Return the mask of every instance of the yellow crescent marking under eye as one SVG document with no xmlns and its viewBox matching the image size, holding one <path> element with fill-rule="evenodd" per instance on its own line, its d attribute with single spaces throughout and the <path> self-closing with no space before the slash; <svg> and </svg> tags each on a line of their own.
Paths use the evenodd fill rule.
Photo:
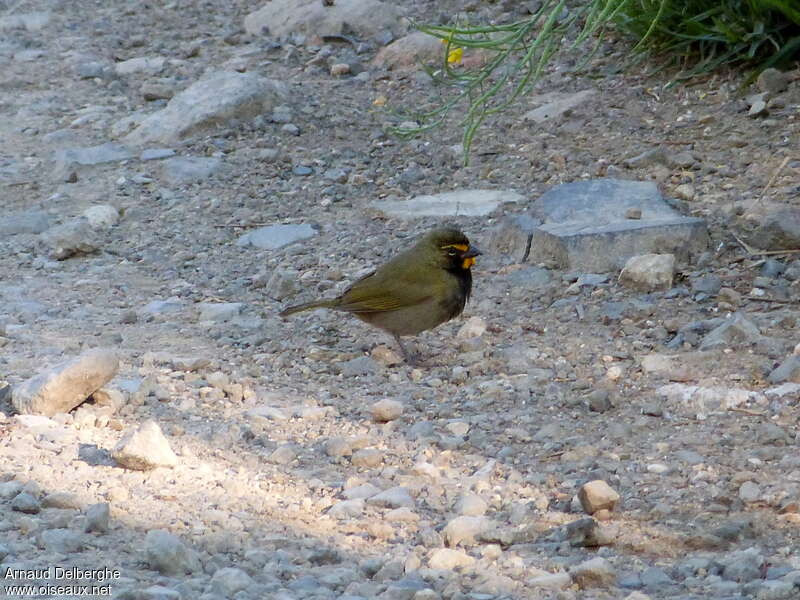
<svg viewBox="0 0 800 600">
<path fill-rule="evenodd" d="M 469 248 L 469 244 L 452 244 L 448 245 L 442 246 L 443 250 L 445 248 L 454 248 L 462 252 L 466 252 Z"/>
</svg>

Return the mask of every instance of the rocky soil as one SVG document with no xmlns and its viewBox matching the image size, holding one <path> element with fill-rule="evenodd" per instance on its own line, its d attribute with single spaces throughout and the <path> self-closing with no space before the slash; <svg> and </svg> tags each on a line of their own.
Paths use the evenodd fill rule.
<svg viewBox="0 0 800 600">
<path fill-rule="evenodd" d="M 800 366 L 798 328 L 800 221 L 800 78 L 796 72 L 761 80 L 741 96 L 736 73 L 666 88 L 667 76 L 619 70 L 630 45 L 608 39 L 583 74 L 572 72 L 575 56 L 558 59 L 532 94 L 480 131 L 469 167 L 463 167 L 458 126 L 404 142 L 385 133 L 403 118 L 381 107 L 425 106 L 441 92 L 415 64 L 441 47 L 418 35 L 377 53 L 408 30 L 394 10 L 367 0 L 336 0 L 333 9 L 356 15 L 344 31 L 314 16 L 322 4 L 268 3 L 290 15 L 259 20 L 260 2 L 0 0 L 0 502 L 0 557 L 5 587 L 32 582 L 41 597 L 156 599 L 611 599 L 800 598 Z M 554 185 L 600 177 L 653 181 L 683 214 L 708 220 L 709 250 L 673 266 L 664 289 L 645 293 L 609 274 L 556 269 L 501 252 L 518 216 Z M 456 222 L 485 252 L 474 269 L 473 298 L 463 317 L 413 340 L 425 359 L 419 368 L 401 364 L 384 334 L 341 315 L 318 310 L 283 321 L 276 314 L 284 304 L 336 292 L 441 222 Z M 379 207 L 421 195 L 468 188 L 519 193 L 484 216 L 395 216 Z M 522 16 L 528 3 L 416 0 L 399 9 L 420 22 L 438 22 L 468 11 L 472 20 L 508 20 Z M 534 112 L 557 98 L 568 109 Z"/>
</svg>

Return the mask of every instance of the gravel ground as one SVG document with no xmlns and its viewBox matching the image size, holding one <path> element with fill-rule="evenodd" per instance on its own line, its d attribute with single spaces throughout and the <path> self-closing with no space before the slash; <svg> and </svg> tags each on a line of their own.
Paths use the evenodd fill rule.
<svg viewBox="0 0 800 600">
<path fill-rule="evenodd" d="M 305 44 L 246 36 L 241 25 L 261 2 L 0 1 L 0 375 L 11 387 L 92 348 L 113 349 L 121 362 L 107 389 L 122 400 L 46 417 L 14 414 L 4 387 L 0 439 L 0 554 L 6 586 L 28 579 L 46 585 L 107 585 L 109 589 L 46 591 L 40 597 L 343 599 L 788 599 L 800 597 L 799 376 L 768 380 L 778 365 L 796 352 L 800 263 L 794 254 L 752 256 L 738 240 L 781 208 L 797 209 L 800 198 L 800 78 L 790 72 L 787 89 L 771 93 L 764 113 L 752 117 L 733 73 L 665 89 L 666 75 L 618 71 L 629 45 L 610 39 L 592 60 L 588 75 L 572 74 L 568 57 L 555 62 L 535 91 L 478 133 L 470 166 L 461 166 L 458 127 L 406 142 L 385 135 L 385 126 L 398 120 L 375 105 L 382 96 L 392 105 L 423 106 L 438 92 L 418 71 L 389 71 L 369 65 L 379 46 L 307 39 Z M 619 284 L 615 273 L 580 284 L 579 275 L 487 252 L 474 268 L 473 298 L 463 316 L 413 340 L 425 359 L 419 368 L 395 363 L 391 339 L 355 320 L 320 310 L 283 321 L 276 314 L 286 304 L 335 293 L 442 220 L 389 218 L 370 203 L 470 188 L 518 191 L 530 203 L 554 185 L 598 177 L 655 181 L 685 214 L 707 218 L 712 242 L 707 254 L 679 268 L 672 289 L 643 295 Z M 211 71 L 253 74 L 282 83 L 286 95 L 264 115 L 235 118 L 182 142 L 145 144 L 114 160 L 112 146 L 99 151 L 107 162 L 80 164 L 74 149 L 123 142 L 131 127 Z M 156 420 L 152 452 L 167 438 L 167 465 L 141 470 L 122 467 L 117 442 L 149 420 Z M 514 3 L 453 2 L 407 2 L 404 13 L 425 22 L 468 9 L 474 19 L 508 19 Z M 274 224 L 311 225 L 310 238 L 274 249 L 237 244 L 243 234 Z M 597 92 L 563 116 L 539 124 L 521 120 L 549 91 L 571 95 L 590 88 Z M 488 217 L 451 217 L 481 247 L 526 205 L 504 204 Z M 735 312 L 745 324 L 713 345 L 707 336 Z M 142 160 L 143 148 L 184 159 Z M 8 569 L 51 569 L 8 577 Z M 350 74 L 331 74 L 337 64 L 349 64 Z"/>
</svg>

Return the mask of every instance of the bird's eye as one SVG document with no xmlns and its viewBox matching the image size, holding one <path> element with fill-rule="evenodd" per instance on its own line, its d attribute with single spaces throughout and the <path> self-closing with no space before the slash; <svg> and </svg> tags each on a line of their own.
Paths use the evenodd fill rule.
<svg viewBox="0 0 800 600">
<path fill-rule="evenodd" d="M 451 249 L 451 250 L 448 251 L 448 255 L 452 257 L 454 257 L 458 254 L 457 253 L 456 251 Z"/>
</svg>

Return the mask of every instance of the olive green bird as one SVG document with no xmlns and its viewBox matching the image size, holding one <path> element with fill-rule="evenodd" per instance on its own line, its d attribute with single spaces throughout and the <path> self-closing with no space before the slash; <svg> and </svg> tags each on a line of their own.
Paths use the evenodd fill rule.
<svg viewBox="0 0 800 600">
<path fill-rule="evenodd" d="M 416 361 L 407 351 L 399 336 L 415 335 L 433 328 L 461 314 L 471 294 L 472 282 L 471 268 L 480 252 L 462 232 L 454 228 L 434 229 L 422 237 L 413 247 L 399 254 L 371 273 L 356 281 L 338 297 L 331 299 L 322 299 L 286 308 L 279 315 L 283 317 L 302 311 L 324 308 L 350 313 L 365 322 L 386 331 L 395 338 L 407 362 L 412 364 Z"/>
</svg>

